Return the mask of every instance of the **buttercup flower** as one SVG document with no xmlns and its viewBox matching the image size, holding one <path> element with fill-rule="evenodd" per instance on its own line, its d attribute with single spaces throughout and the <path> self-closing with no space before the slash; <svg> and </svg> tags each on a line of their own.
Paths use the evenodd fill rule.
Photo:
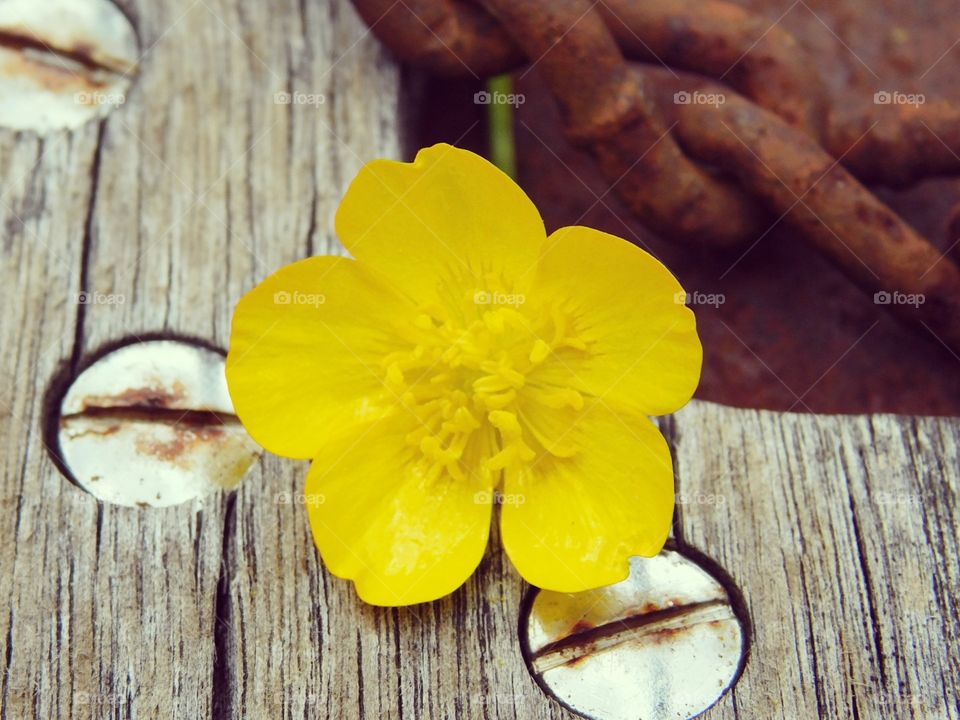
<svg viewBox="0 0 960 720">
<path fill-rule="evenodd" d="M 653 256 L 615 236 L 584 227 L 565 227 L 548 236 L 535 206 L 514 182 L 480 156 L 444 144 L 422 150 L 413 163 L 376 160 L 362 169 L 346 193 L 335 219 L 338 236 L 354 258 L 316 256 L 282 268 L 241 299 L 236 309 L 227 364 L 227 380 L 238 415 L 255 440 L 278 455 L 312 460 L 304 492 L 314 539 L 330 572 L 353 581 L 362 599 L 376 605 L 405 605 L 439 598 L 458 588 L 478 566 L 487 544 L 493 504 L 500 503 L 502 540 L 511 561 L 528 582 L 543 588 L 572 593 L 624 580 L 630 556 L 658 554 L 669 530 L 674 500 L 672 461 L 666 442 L 648 416 L 673 412 L 688 401 L 699 379 L 702 356 L 694 319 L 676 279 Z"/>
</svg>

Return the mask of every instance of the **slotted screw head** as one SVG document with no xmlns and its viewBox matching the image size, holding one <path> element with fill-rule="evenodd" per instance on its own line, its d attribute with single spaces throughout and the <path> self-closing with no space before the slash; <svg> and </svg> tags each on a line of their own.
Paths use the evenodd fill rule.
<svg viewBox="0 0 960 720">
<path fill-rule="evenodd" d="M 231 489 L 237 485 L 259 454 L 259 449 L 236 418 L 226 385 L 223 355 L 211 349 L 170 339 L 129 344 L 105 355 L 82 372 L 69 387 L 59 407 L 58 441 L 63 464 L 78 484 L 100 500 L 127 506 L 166 506 L 181 503 L 220 489 Z"/>
<path fill-rule="evenodd" d="M 625 581 L 605 588 L 571 594 L 540 590 L 527 604 L 520 631 L 525 632 L 524 655 L 533 676 L 547 692 L 578 713 L 599 720 L 675 720 L 694 717 L 714 704 L 738 678 L 745 649 L 745 632 L 724 586 L 700 565 L 676 551 L 666 550 L 654 558 L 631 558 L 631 573 Z"/>
</svg>

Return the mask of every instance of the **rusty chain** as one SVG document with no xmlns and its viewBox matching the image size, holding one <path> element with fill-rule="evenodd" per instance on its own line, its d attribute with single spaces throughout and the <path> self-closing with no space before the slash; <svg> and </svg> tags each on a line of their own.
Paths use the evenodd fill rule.
<svg viewBox="0 0 960 720">
<path fill-rule="evenodd" d="M 568 138 L 589 149 L 634 214 L 646 225 L 667 239 L 730 248 L 756 242 L 776 218 L 784 218 L 811 244 L 865 291 L 924 295 L 922 306 L 892 304 L 885 306 L 906 321 L 922 323 L 947 346 L 960 353 L 960 268 L 878 199 L 862 182 L 902 186 L 930 176 L 960 174 L 960 158 L 943 146 L 960 147 L 960 109 L 941 101 L 920 106 L 878 105 L 857 113 L 832 113 L 806 51 L 788 31 L 726 0 L 607 0 L 595 4 L 584 0 L 353 0 L 376 36 L 405 62 L 438 74 L 488 76 L 535 62 L 561 110 Z M 724 93 L 723 104 L 672 103 L 676 92 Z"/>
</svg>

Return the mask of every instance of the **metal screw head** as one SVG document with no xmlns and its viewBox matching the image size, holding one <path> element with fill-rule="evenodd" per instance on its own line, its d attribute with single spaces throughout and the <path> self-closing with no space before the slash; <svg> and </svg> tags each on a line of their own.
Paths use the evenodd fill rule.
<svg viewBox="0 0 960 720">
<path fill-rule="evenodd" d="M 17 130 L 31 130 L 43 135 L 56 129 L 77 127 L 122 105 L 132 76 L 138 69 L 139 45 L 134 28 L 115 4 L 105 0 L 0 0 L 0 125 Z"/>
<path fill-rule="evenodd" d="M 225 380 L 223 355 L 210 349 L 173 340 L 158 340 L 127 345 L 107 354 L 83 371 L 68 389 L 59 406 L 58 437 L 61 460 L 78 484 L 100 500 L 127 506 L 167 506 L 193 499 L 218 489 L 231 489 L 238 484 L 260 452 L 234 415 Z"/>
<path fill-rule="evenodd" d="M 670 549 L 653 558 L 632 558 L 630 576 L 621 583 L 591 591 L 569 594 L 539 590 L 525 606 L 526 617 L 521 618 L 521 632 L 525 634 L 524 654 L 531 672 L 544 689 L 571 709 L 596 720 L 674 720 L 694 717 L 714 704 L 734 682 L 740 672 L 745 646 L 745 633 L 728 594 L 718 580 L 692 560 Z"/>
</svg>

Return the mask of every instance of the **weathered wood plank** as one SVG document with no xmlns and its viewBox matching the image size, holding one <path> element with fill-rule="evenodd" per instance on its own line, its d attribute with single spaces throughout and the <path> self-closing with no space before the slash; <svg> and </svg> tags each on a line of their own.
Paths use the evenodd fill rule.
<svg viewBox="0 0 960 720">
<path fill-rule="evenodd" d="M 397 72 L 344 0 L 259 5 L 230 0 L 152 2 L 125 2 L 147 53 L 126 105 L 100 123 L 44 140 L 0 131 L 0 214 L 4 222 L 1 279 L 7 312 L 0 314 L 0 432 L 3 436 L 0 545 L 0 718 L 117 717 L 571 718 L 571 714 L 544 696 L 523 665 L 516 631 L 524 586 L 495 541 L 474 579 L 448 599 L 415 608 L 384 610 L 362 605 L 349 584 L 326 573 L 312 545 L 303 505 L 297 502 L 307 465 L 266 456 L 235 494 L 162 510 L 100 506 L 60 476 L 42 445 L 43 397 L 59 368 L 111 341 L 151 333 L 185 334 L 226 346 L 233 302 L 274 268 L 313 253 L 339 252 L 331 221 L 339 196 L 359 165 L 375 156 L 400 156 L 402 95 Z M 716 559 L 738 583 L 753 620 L 754 643 L 743 679 L 706 717 L 787 717 L 958 718 L 958 618 L 951 600 L 959 593 L 957 496 L 960 422 L 953 420 L 783 415 L 694 403 L 665 424 L 674 448 L 682 498 L 677 518 L 678 538 Z M 120 305 L 76 305 L 79 289 L 124 295 Z M 311 95 L 317 104 L 276 104 L 277 92 Z"/>
<path fill-rule="evenodd" d="M 47 382 L 73 350 L 77 309 L 74 298 L 79 289 L 79 271 L 83 250 L 84 220 L 91 191 L 86 183 L 96 146 L 96 128 L 68 138 L 43 142 L 29 137 L 0 136 L 0 212 L 4 218 L 3 259 L 0 269 L 5 311 L 0 314 L 3 372 L 0 411 L 3 516 L 0 520 L 0 656 L 6 659 L 0 682 L 0 708 L 7 717 L 54 716 L 71 703 L 70 693 L 61 692 L 60 679 L 73 673 L 77 657 L 70 652 L 69 638 L 90 625 L 89 612 L 75 624 L 60 621 L 60 609 L 70 604 L 90 606 L 94 587 L 80 568 L 90 568 L 95 556 L 97 508 L 80 490 L 65 487 L 45 451 L 42 438 L 43 402 Z M 61 533 L 61 527 L 72 527 L 79 542 L 72 544 Z"/>
<path fill-rule="evenodd" d="M 140 510 L 101 505 L 63 479 L 48 458 L 41 442 L 42 400 L 59 367 L 121 339 L 159 333 L 190 336 L 226 346 L 233 301 L 271 270 L 324 247 L 330 236 L 328 221 L 344 184 L 366 158 L 398 154 L 396 68 L 384 62 L 346 2 L 250 6 L 236 1 L 147 3 L 124 2 L 145 50 L 140 73 L 124 105 L 102 122 L 44 140 L 0 130 L 5 229 L 2 274 L 5 295 L 17 308 L 2 318 L 3 359 L 4 517 L 0 522 L 0 655 L 8 662 L 0 682 L 0 717 L 205 717 L 241 706 L 222 701 L 231 680 L 247 672 L 246 658 L 227 654 L 245 626 L 241 607 L 231 615 L 233 568 L 221 568 L 225 539 L 256 495 L 236 501 L 220 496 L 175 508 Z M 275 461 L 267 478 L 255 471 L 247 483 L 269 496 L 298 482 L 289 466 L 277 477 Z M 123 303 L 78 306 L 74 298 L 81 289 L 123 297 Z M 277 92 L 323 93 L 322 105 L 280 104 Z M 301 507 L 281 507 L 285 532 Z M 300 542 L 292 546 L 303 561 L 313 548 Z M 290 635 L 288 647 L 294 656 L 302 635 Z"/>
<path fill-rule="evenodd" d="M 674 417 L 671 432 L 682 490 L 691 503 L 681 506 L 678 527 L 683 539 L 719 561 L 739 584 L 752 617 L 754 636 L 749 665 L 731 697 L 712 712 L 715 717 L 756 716 L 765 708 L 782 707 L 787 717 L 952 718 L 960 716 L 956 595 L 960 592 L 960 520 L 957 516 L 957 496 L 960 483 L 960 420 L 887 416 L 826 416 L 781 414 L 694 403 Z"/>
</svg>

